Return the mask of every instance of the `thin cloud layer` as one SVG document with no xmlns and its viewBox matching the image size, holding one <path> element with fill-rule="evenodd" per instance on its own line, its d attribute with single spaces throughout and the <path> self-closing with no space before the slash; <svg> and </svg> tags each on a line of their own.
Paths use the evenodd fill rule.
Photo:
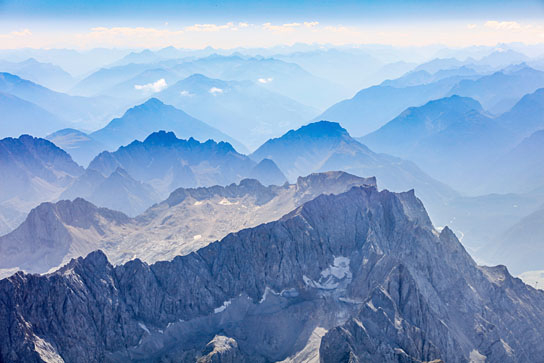
<svg viewBox="0 0 544 363">
<path fill-rule="evenodd" d="M 95 26 L 86 31 L 66 32 L 27 28 L 17 29 L 0 35 L 0 48 L 7 49 L 28 47 L 41 48 L 74 48 L 85 49 L 102 47 L 153 48 L 171 46 L 186 48 L 201 48 L 207 46 L 222 48 L 247 47 L 265 47 L 284 44 L 289 45 L 296 43 L 325 43 L 334 45 L 379 43 L 400 46 L 442 44 L 450 46 L 493 45 L 503 42 L 521 42 L 532 44 L 544 41 L 544 21 L 527 23 L 512 20 L 504 21 L 491 19 L 468 24 L 463 22 L 444 24 L 440 22 L 416 24 L 409 23 L 352 25 L 336 24 L 324 24 L 314 20 L 277 24 L 269 22 L 254 24 L 248 22 L 204 23 L 173 27 L 166 21 L 163 28 L 142 26 L 132 27 L 113 27 Z"/>
</svg>

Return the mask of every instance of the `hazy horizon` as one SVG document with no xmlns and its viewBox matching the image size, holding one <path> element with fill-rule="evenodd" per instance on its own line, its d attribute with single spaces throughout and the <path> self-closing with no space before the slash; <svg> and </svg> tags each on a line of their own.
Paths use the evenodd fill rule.
<svg viewBox="0 0 544 363">
<path fill-rule="evenodd" d="M 517 42 L 536 44 L 544 42 L 544 3 L 538 0 L 510 1 L 474 1 L 459 0 L 447 2 L 424 0 L 414 2 L 392 1 L 344 1 L 339 3 L 324 1 L 260 1 L 249 3 L 241 1 L 206 1 L 195 3 L 163 0 L 150 3 L 122 1 L 75 2 L 34 0 L 28 1 L 2 0 L 0 6 L 0 49 L 41 48 L 71 48 L 75 49 L 110 48 L 144 49 L 171 46 L 194 49 L 210 46 L 226 49 L 241 47 L 267 47 L 300 43 L 315 43 L 336 45 L 357 44 L 379 44 L 399 46 L 422 46 L 436 44 L 459 47 Z"/>
</svg>

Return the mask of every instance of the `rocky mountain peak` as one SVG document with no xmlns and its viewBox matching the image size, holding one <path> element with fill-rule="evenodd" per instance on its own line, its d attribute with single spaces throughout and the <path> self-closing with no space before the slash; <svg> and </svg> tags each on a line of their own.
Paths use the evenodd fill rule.
<svg viewBox="0 0 544 363">
<path fill-rule="evenodd" d="M 349 136 L 347 130 L 340 126 L 339 122 L 334 122 L 322 120 L 308 124 L 296 130 L 288 132 L 284 137 L 286 138 L 295 137 L 301 137 L 318 138 L 325 137 L 329 138 L 342 137 Z"/>
<path fill-rule="evenodd" d="M 341 171 L 326 171 L 328 172 L 314 173 L 304 177 L 298 177 L 296 182 L 297 188 L 302 189 L 310 187 L 316 188 L 325 186 L 329 187 L 335 184 L 340 184 L 345 185 L 350 184 L 365 185 L 377 187 L 376 178 L 374 177 L 363 178 Z"/>
<path fill-rule="evenodd" d="M 130 113 L 147 112 L 153 113 L 165 108 L 173 108 L 172 106 L 166 105 L 161 101 L 158 99 L 153 97 L 153 98 L 148 99 L 147 101 L 128 110 L 124 116 L 132 114 Z"/>
<path fill-rule="evenodd" d="M 71 269 L 47 276 L 15 275 L 0 282 L 0 319 L 13 328 L 0 332 L 2 359 L 44 361 L 44 351 L 32 348 L 40 342 L 50 348 L 47 352 L 65 360 L 86 360 L 169 359 L 213 361 L 222 357 L 239 361 L 281 361 L 306 348 L 310 333 L 319 327 L 326 330 L 318 347 L 322 362 L 353 361 L 468 361 L 474 356 L 502 362 L 528 361 L 544 354 L 544 346 L 530 343 L 543 340 L 544 300 L 542 295 L 499 268 L 481 271 L 448 228 L 438 236 L 432 227 L 413 217 L 422 207 L 412 192 L 398 193 L 379 191 L 373 186 L 361 186 L 338 195 L 322 195 L 304 204 L 279 220 L 236 232 L 193 253 L 150 265 L 137 260 L 113 268 L 101 251 L 71 262 Z M 33 293 L 32 301 L 25 297 Z"/>
</svg>

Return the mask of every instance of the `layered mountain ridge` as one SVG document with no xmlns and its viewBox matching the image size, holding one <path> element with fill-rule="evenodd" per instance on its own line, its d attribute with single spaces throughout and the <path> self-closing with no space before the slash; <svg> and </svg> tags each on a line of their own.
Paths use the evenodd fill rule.
<svg viewBox="0 0 544 363">
<path fill-rule="evenodd" d="M 53 200 L 58 197 L 64 188 L 83 173 L 83 169 L 73 161 L 67 153 L 47 140 L 26 135 L 22 135 L 17 138 L 5 138 L 0 140 L 0 169 L 2 173 L 0 180 L 0 235 L 16 227 L 24 218 L 27 212 L 41 202 Z"/>
<path fill-rule="evenodd" d="M 191 137 L 187 140 L 177 138 L 173 132 L 158 131 L 151 134 L 143 141 L 135 141 L 126 146 L 122 146 L 114 152 L 102 152 L 91 161 L 88 168 L 98 171 L 105 175 L 109 175 L 119 167 L 127 171 L 131 176 L 137 180 L 151 184 L 163 198 L 178 187 L 210 186 L 216 184 L 224 185 L 239 181 L 245 177 L 252 175 L 259 175 L 262 183 L 281 185 L 286 180 L 281 171 L 273 163 L 268 162 L 258 167 L 257 163 L 246 156 L 237 152 L 229 143 L 210 140 L 200 142 Z"/>
</svg>

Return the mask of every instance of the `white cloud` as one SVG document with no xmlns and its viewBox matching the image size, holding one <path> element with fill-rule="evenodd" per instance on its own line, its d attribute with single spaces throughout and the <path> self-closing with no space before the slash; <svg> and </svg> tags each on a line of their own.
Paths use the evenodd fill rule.
<svg viewBox="0 0 544 363">
<path fill-rule="evenodd" d="M 179 44 L 184 31 L 180 30 L 161 29 L 146 27 L 93 27 L 90 32 L 84 33 L 74 33 L 75 40 L 80 47 L 88 48 L 97 47 L 156 47 L 165 46 L 173 44 Z"/>
<path fill-rule="evenodd" d="M 486 27 L 498 30 L 516 30 L 521 28 L 521 26 L 518 22 L 514 21 L 501 21 L 503 22 L 495 21 L 490 21 L 492 20 L 488 21 L 484 24 Z"/>
<path fill-rule="evenodd" d="M 164 78 L 162 78 L 154 82 L 142 85 L 134 85 L 135 90 L 140 90 L 146 92 L 150 92 L 155 93 L 159 92 L 167 87 L 167 84 Z"/>
<path fill-rule="evenodd" d="M 133 49 L 158 48 L 169 46 L 200 49 L 207 46 L 216 48 L 257 47 L 266 47 L 299 43 L 315 43 L 336 45 L 353 44 L 369 44 L 374 43 L 407 46 L 418 46 L 441 43 L 451 46 L 494 45 L 498 43 L 521 42 L 528 44 L 535 44 L 543 41 L 544 33 L 544 20 L 535 20 L 530 23 L 489 19 L 485 19 L 480 22 L 471 23 L 463 20 L 446 24 L 442 22 L 427 23 L 369 24 L 347 25 L 328 23 L 324 24 L 311 20 L 288 23 L 275 23 L 227 22 L 223 24 L 193 24 L 187 23 L 176 27 L 162 22 L 157 28 L 144 25 L 135 27 L 111 27 L 82 25 L 75 30 L 49 26 L 45 27 L 41 24 L 27 25 L 30 29 L 20 28 L 19 23 L 14 23 L 12 30 L 0 34 L 0 49 L 41 48 L 73 48 L 77 49 L 106 48 L 129 48 Z"/>
<path fill-rule="evenodd" d="M 334 32 L 348 32 L 349 30 L 347 27 L 343 26 L 327 26 L 323 28 L 327 31 Z"/>
<path fill-rule="evenodd" d="M 223 89 L 215 87 L 211 87 L 213 88 L 210 88 L 209 93 L 214 94 L 212 95 L 221 94 L 223 93 Z"/>
<path fill-rule="evenodd" d="M 7 38 L 14 38 L 31 36 L 32 34 L 32 32 L 28 29 L 22 29 L 24 30 L 17 31 L 13 31 L 9 33 L 5 34 L 0 34 L 0 39 Z"/>
<path fill-rule="evenodd" d="M 308 28 L 312 28 L 317 26 L 318 24 L 319 26 L 319 22 L 315 21 L 311 22 L 306 22 L 302 23 Z"/>
<path fill-rule="evenodd" d="M 258 81 L 260 83 L 265 84 L 273 81 L 273 78 L 269 77 L 270 78 L 259 78 Z"/>
<path fill-rule="evenodd" d="M 190 97 L 194 95 L 195 94 L 193 94 L 186 90 L 182 90 L 180 93 L 180 95 L 186 97 Z"/>
<path fill-rule="evenodd" d="M 236 28 L 234 24 L 235 23 L 229 22 L 223 25 L 211 24 L 195 24 L 191 26 L 185 27 L 184 30 L 190 32 L 215 32 L 223 30 L 234 29 Z"/>
<path fill-rule="evenodd" d="M 297 28 L 301 26 L 301 24 L 299 23 L 289 23 L 281 25 L 274 25 L 268 22 L 262 25 L 263 29 L 275 32 L 292 32 Z"/>
</svg>

